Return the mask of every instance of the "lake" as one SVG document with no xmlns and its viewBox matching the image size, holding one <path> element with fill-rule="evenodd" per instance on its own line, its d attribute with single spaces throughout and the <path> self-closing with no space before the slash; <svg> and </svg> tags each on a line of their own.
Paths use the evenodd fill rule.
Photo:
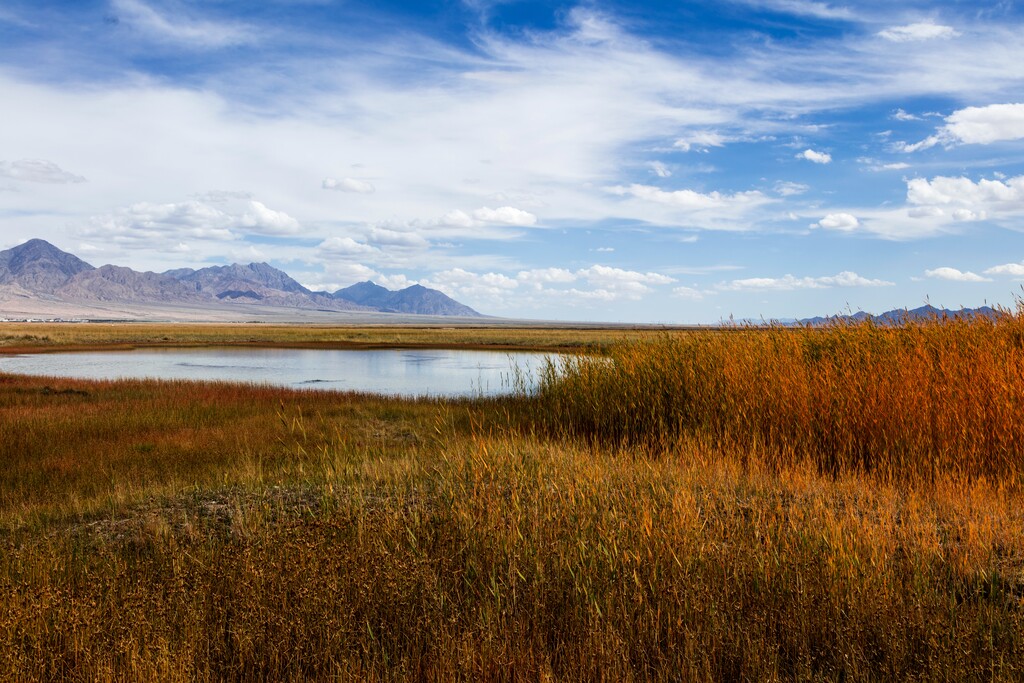
<svg viewBox="0 0 1024 683">
<path fill-rule="evenodd" d="M 550 354 L 527 352 L 386 349 L 382 350 L 335 350 L 204 348 L 200 349 L 145 349 L 126 351 L 51 353 L 0 356 L 0 371 L 20 374 L 88 379 L 151 378 L 160 379 L 244 382 L 303 389 L 370 392 L 383 395 L 420 396 L 490 396 L 511 393 L 515 390 L 516 368 L 520 369 L 530 388 L 532 378 Z"/>
</svg>

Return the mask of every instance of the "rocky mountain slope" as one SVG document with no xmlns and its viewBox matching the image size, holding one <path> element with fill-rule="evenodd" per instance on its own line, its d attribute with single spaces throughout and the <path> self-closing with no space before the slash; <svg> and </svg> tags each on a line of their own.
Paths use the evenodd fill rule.
<svg viewBox="0 0 1024 683">
<path fill-rule="evenodd" d="M 332 296 L 337 300 L 346 300 L 358 305 L 370 307 L 380 311 L 402 313 L 413 313 L 429 315 L 456 316 L 470 317 L 479 315 L 476 311 L 456 301 L 439 291 L 418 285 L 414 285 L 398 291 L 389 290 L 370 281 L 365 281 L 337 291 Z"/>
<path fill-rule="evenodd" d="M 370 283 L 363 283 L 331 293 L 309 290 L 284 272 L 264 263 L 236 264 L 195 269 L 188 268 L 171 270 L 164 273 L 138 272 L 126 267 L 107 265 L 97 268 L 43 240 L 34 239 L 0 253 L 0 298 L 37 299 L 46 301 L 178 305 L 194 308 L 214 308 L 255 306 L 316 311 L 393 312 L 418 315 L 477 317 L 481 315 L 440 292 L 417 285 L 395 292 Z"/>
</svg>

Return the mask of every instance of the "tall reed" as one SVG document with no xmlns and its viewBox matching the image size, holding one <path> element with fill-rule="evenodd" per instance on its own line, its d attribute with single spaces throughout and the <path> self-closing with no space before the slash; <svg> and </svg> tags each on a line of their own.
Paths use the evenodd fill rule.
<svg viewBox="0 0 1024 683">
<path fill-rule="evenodd" d="M 1024 443 L 1024 315 L 1007 314 L 997 318 L 944 318 L 889 327 L 868 322 L 796 329 L 779 326 L 704 333 L 667 335 L 656 341 L 615 346 L 606 358 L 575 357 L 548 365 L 541 377 L 537 415 L 550 433 L 607 444 L 667 446 L 684 435 L 697 436 L 753 454 L 763 453 L 777 463 L 811 458 L 826 473 L 850 470 L 876 473 L 884 477 L 933 478 L 937 472 L 1020 481 Z"/>
</svg>

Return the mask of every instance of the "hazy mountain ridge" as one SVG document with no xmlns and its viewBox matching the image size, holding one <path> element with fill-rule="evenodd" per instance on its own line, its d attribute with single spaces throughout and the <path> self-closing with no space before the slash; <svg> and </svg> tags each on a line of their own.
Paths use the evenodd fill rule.
<svg viewBox="0 0 1024 683">
<path fill-rule="evenodd" d="M 462 316 L 476 317 L 480 314 L 439 292 L 418 285 L 396 292 L 366 282 L 333 293 L 313 291 L 303 286 L 286 273 L 265 263 L 236 264 L 198 269 L 182 268 L 160 273 L 135 271 L 127 267 L 107 265 L 97 268 L 74 255 L 63 251 L 43 240 L 34 239 L 11 249 L 0 252 L 0 293 L 8 297 L 31 298 L 50 301 L 122 303 L 127 304 L 172 304 L 216 308 L 256 305 L 315 311 L 397 312 L 416 315 Z M 356 301 L 345 293 L 368 283 L 373 286 L 373 295 Z"/>
<path fill-rule="evenodd" d="M 936 318 L 960 318 L 983 317 L 994 318 L 1004 315 L 1001 311 L 988 306 L 984 306 L 977 308 L 964 308 L 956 310 L 936 307 L 929 304 L 913 309 L 895 309 L 876 315 L 862 311 L 852 314 L 829 316 L 820 316 L 798 320 L 795 324 L 815 326 L 835 323 L 854 322 L 869 320 L 881 325 L 892 325 L 907 322 L 923 321 Z"/>
<path fill-rule="evenodd" d="M 474 310 L 452 299 L 441 292 L 418 285 L 414 285 L 398 291 L 389 290 L 370 281 L 364 281 L 338 291 L 333 294 L 334 299 L 346 300 L 359 305 L 371 307 L 385 312 L 412 313 L 431 315 L 475 317 L 481 315 Z"/>
</svg>

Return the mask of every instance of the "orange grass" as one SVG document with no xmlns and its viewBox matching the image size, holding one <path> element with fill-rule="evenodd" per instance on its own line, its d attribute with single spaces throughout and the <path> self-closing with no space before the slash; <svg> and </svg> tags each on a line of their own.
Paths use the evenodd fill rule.
<svg viewBox="0 0 1024 683">
<path fill-rule="evenodd" d="M 992 389 L 999 401 L 1014 397 L 1012 323 L 974 322 L 889 330 L 869 327 L 695 334 L 614 350 L 609 361 L 572 361 L 563 380 L 549 379 L 541 396 L 452 402 L 401 400 L 207 384 L 141 382 L 95 383 L 0 376 L 0 675 L 15 680 L 566 680 L 835 680 L 1021 680 L 1024 676 L 1024 502 L 1011 451 L 992 459 L 929 455 L 935 442 L 972 454 L 992 398 L 979 388 L 1001 377 L 1010 388 Z M 875 384 L 862 378 L 898 371 L 912 378 L 971 378 L 975 386 L 947 385 L 963 405 L 883 378 Z M 968 435 L 916 446 L 911 427 L 959 424 Z M 845 420 L 871 427 L 867 406 L 895 432 L 856 436 Z M 923 354 L 941 369 L 895 368 Z M 864 438 L 872 458 L 852 458 L 849 444 Z M 1002 428 L 999 448 L 1015 448 L 1013 427 Z M 897 420 L 885 411 L 901 407 L 926 413 Z M 825 430 L 805 437 L 800 418 Z"/>
<path fill-rule="evenodd" d="M 551 433 L 613 445 L 670 443 L 683 434 L 694 435 L 778 463 L 811 459 L 823 472 L 857 471 L 924 482 L 941 473 L 1021 484 L 1024 449 L 1024 315 L 1006 315 L 996 320 L 945 319 L 906 325 L 838 324 L 822 328 L 795 329 L 780 327 L 666 336 L 657 341 L 616 345 L 606 359 L 573 358 L 547 368 L 537 415 Z"/>
</svg>

